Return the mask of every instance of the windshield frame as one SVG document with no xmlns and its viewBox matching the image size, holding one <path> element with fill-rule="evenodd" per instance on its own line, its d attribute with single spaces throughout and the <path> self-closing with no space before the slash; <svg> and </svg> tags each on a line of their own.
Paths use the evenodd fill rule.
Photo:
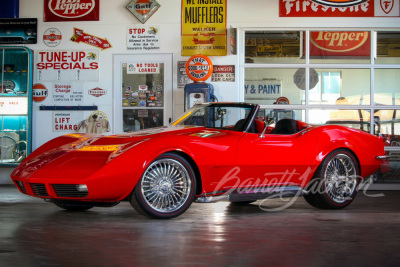
<svg viewBox="0 0 400 267">
<path fill-rule="evenodd" d="M 241 131 L 239 132 L 246 132 L 248 131 L 251 124 L 254 120 L 259 109 L 259 105 L 255 104 L 235 102 L 211 102 L 213 103 L 209 103 L 197 104 L 187 111 L 177 119 L 170 124 L 170 125 L 174 126 L 175 125 L 182 125 L 181 123 L 185 121 L 192 114 L 196 111 L 202 108 L 209 108 L 207 107 L 215 108 L 219 108 L 217 107 L 224 108 L 230 107 L 237 108 L 245 108 L 250 109 L 250 110 L 249 114 L 245 117 L 245 122 Z M 217 129 L 222 129 L 234 131 L 232 129 L 215 127 L 208 127 L 206 128 Z M 203 126 L 201 127 L 205 127 L 207 126 Z"/>
</svg>

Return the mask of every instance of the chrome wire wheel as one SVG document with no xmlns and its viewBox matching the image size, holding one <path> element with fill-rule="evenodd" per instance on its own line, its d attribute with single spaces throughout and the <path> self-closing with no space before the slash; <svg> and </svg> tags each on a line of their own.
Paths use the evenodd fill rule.
<svg viewBox="0 0 400 267">
<path fill-rule="evenodd" d="M 178 160 L 171 158 L 160 158 L 162 159 L 155 160 L 146 170 L 141 179 L 141 194 L 145 203 L 152 209 L 160 213 L 173 213 L 180 210 L 188 201 L 192 195 L 192 179 L 186 167 Z"/>
<path fill-rule="evenodd" d="M 340 153 L 335 155 L 329 160 L 325 169 L 324 175 L 325 181 L 324 180 L 326 193 L 330 199 L 338 204 L 345 203 L 351 199 L 356 189 L 357 185 L 357 168 L 353 159 L 349 155 Z"/>
</svg>

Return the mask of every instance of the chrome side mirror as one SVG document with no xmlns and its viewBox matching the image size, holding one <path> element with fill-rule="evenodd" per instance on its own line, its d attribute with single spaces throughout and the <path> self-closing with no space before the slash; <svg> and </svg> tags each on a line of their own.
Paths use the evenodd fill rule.
<svg viewBox="0 0 400 267">
<path fill-rule="evenodd" d="M 275 122 L 273 118 L 270 118 L 268 116 L 264 122 L 265 127 L 264 127 L 263 131 L 259 136 L 259 138 L 263 138 L 265 137 L 265 133 L 269 125 L 273 124 Z"/>
</svg>

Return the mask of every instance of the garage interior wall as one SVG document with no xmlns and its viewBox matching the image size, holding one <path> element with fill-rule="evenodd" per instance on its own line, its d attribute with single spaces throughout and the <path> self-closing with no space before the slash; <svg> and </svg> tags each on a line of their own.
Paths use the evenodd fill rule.
<svg viewBox="0 0 400 267">
<path fill-rule="evenodd" d="M 38 44 L 26 46 L 35 51 L 90 49 L 89 45 L 74 43 L 69 40 L 73 35 L 73 27 L 82 29 L 86 32 L 99 37 L 108 39 L 113 48 L 99 52 L 99 82 L 85 82 L 85 90 L 98 87 L 108 90 L 107 96 L 99 99 L 85 98 L 85 105 L 97 104 L 98 108 L 112 117 L 114 112 L 121 112 L 114 109 L 114 102 L 121 100 L 113 98 L 113 67 L 113 55 L 135 54 L 127 48 L 127 27 L 143 25 L 126 8 L 130 0 L 100 0 L 100 21 L 68 22 L 43 22 L 43 0 L 20 0 L 19 18 L 38 18 Z M 227 5 L 227 28 L 233 27 L 243 31 L 247 28 L 256 29 L 281 28 L 287 28 L 300 30 L 304 28 L 321 27 L 346 29 L 347 28 L 384 29 L 395 29 L 399 32 L 400 18 L 310 18 L 279 18 L 279 1 L 256 0 L 246 1 L 228 0 Z M 159 26 L 160 40 L 161 49 L 150 53 L 164 53 L 173 54 L 173 97 L 173 117 L 177 118 L 183 111 L 184 101 L 184 94 L 183 89 L 177 87 L 177 61 L 186 61 L 189 57 L 181 57 L 181 0 L 157 0 L 161 8 L 144 24 L 148 26 L 155 25 Z M 210 57 L 214 65 L 235 65 L 235 82 L 220 82 L 214 84 L 215 93 L 219 101 L 243 101 L 243 83 L 245 75 L 243 69 L 239 68 L 242 48 L 237 55 L 232 55 L 229 50 L 227 56 L 216 56 Z M 51 139 L 63 133 L 52 132 L 52 117 L 51 112 L 38 110 L 40 106 L 47 103 L 33 103 L 32 140 L 32 150 Z M 57 47 L 51 48 L 43 43 L 42 37 L 47 28 L 57 28 L 62 34 L 62 41 Z M 12 184 L 9 176 L 13 169 L 2 167 L 0 171 L 0 184 Z M 238 47 L 243 46 L 243 37 L 239 33 L 237 41 Z M 113 135 L 113 124 L 120 121 L 111 121 L 111 132 Z M 84 117 L 89 116 L 91 112 L 84 111 Z"/>
</svg>

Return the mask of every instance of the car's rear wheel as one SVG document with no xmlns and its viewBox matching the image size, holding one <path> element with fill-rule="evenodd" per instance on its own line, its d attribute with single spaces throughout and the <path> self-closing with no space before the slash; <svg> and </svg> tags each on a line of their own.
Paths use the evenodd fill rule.
<svg viewBox="0 0 400 267">
<path fill-rule="evenodd" d="M 131 195 L 130 203 L 138 212 L 153 218 L 172 218 L 180 215 L 188 209 L 194 199 L 196 190 L 196 181 L 194 172 L 188 161 L 184 158 L 174 153 L 165 153 L 154 160 L 146 169 Z"/>
<path fill-rule="evenodd" d="M 63 209 L 70 211 L 84 211 L 90 209 L 94 207 L 94 205 L 80 201 L 73 201 L 59 200 L 56 200 L 52 201 L 55 205 Z"/>
<path fill-rule="evenodd" d="M 359 168 L 358 163 L 353 154 L 347 150 L 343 149 L 337 149 L 329 154 L 323 161 L 315 173 L 313 178 L 307 188 L 308 193 L 304 195 L 306 201 L 314 207 L 326 209 L 339 209 L 348 206 L 354 199 L 356 195 L 359 178 Z"/>
</svg>

